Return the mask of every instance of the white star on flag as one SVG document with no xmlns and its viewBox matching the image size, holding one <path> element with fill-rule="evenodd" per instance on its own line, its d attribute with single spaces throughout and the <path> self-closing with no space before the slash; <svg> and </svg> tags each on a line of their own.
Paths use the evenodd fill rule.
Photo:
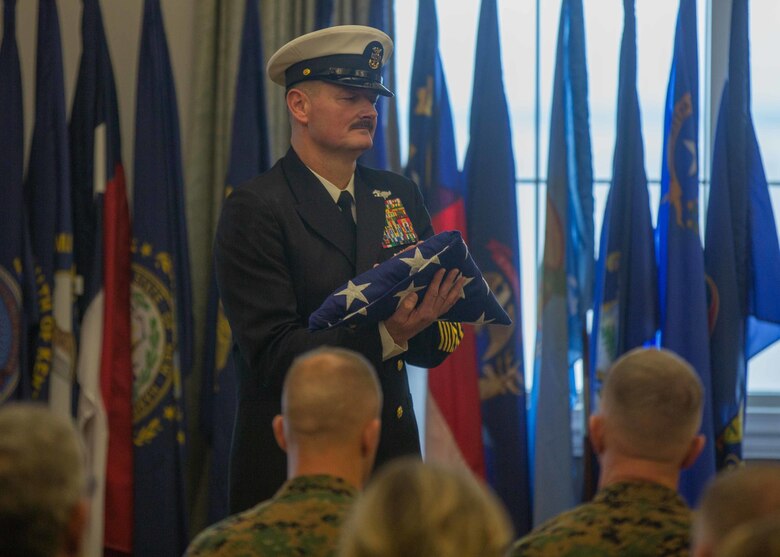
<svg viewBox="0 0 780 557">
<path fill-rule="evenodd" d="M 336 295 L 342 295 L 346 296 L 346 305 L 345 309 L 348 310 L 354 300 L 358 300 L 367 304 L 368 301 L 362 291 L 369 287 L 371 283 L 367 283 L 362 285 L 355 285 L 352 281 L 348 281 L 347 288 L 341 291 L 336 293 Z"/>
<path fill-rule="evenodd" d="M 486 320 L 485 317 L 485 313 L 483 312 L 478 319 L 473 322 L 476 325 L 483 325 L 488 324 L 494 321 L 496 319 L 490 319 Z"/>
<path fill-rule="evenodd" d="M 476 277 L 464 277 L 464 282 L 462 290 L 461 288 L 460 297 L 462 299 L 466 299 L 465 289 L 468 284 L 473 281 Z"/>
<path fill-rule="evenodd" d="M 413 280 L 410 285 L 406 288 L 394 294 L 394 297 L 400 298 L 396 307 L 400 306 L 401 301 L 409 294 L 421 290 L 425 288 L 425 286 L 416 287 Z"/>
<path fill-rule="evenodd" d="M 422 254 L 419 248 L 415 248 L 415 252 L 413 258 L 401 258 L 399 259 L 410 266 L 410 276 L 424 268 L 431 263 L 441 264 L 437 255 L 433 255 L 430 259 L 426 259 Z"/>
</svg>

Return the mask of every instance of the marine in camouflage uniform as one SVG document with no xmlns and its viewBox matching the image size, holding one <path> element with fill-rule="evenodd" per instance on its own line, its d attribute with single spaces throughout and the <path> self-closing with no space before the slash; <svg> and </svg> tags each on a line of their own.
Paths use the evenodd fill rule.
<svg viewBox="0 0 780 557">
<path fill-rule="evenodd" d="M 214 557 L 269 556 L 334 556 L 342 521 L 357 495 L 357 490 L 344 480 L 330 475 L 303 475 L 288 481 L 283 485 L 272 499 L 263 502 L 248 510 L 225 519 L 210 527 L 198 535 L 188 549 L 186 555 L 191 557 L 206 556 Z"/>
<path fill-rule="evenodd" d="M 581 556 L 688 556 L 692 512 L 677 491 L 650 481 L 625 481 L 610 485 L 600 490 L 592 502 L 584 504 L 551 519 L 516 542 L 512 550 L 512 556 Z"/>
</svg>

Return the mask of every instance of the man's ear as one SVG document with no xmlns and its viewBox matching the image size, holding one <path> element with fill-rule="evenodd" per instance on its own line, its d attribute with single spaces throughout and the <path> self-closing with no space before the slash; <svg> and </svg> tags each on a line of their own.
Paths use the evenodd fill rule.
<svg viewBox="0 0 780 557">
<path fill-rule="evenodd" d="M 681 464 L 681 469 L 686 469 L 693 465 L 705 446 L 706 442 L 706 437 L 702 434 L 698 434 L 691 442 L 687 452 Z"/>
<path fill-rule="evenodd" d="M 602 453 L 604 449 L 604 418 L 600 413 L 590 415 L 588 422 L 589 436 L 591 445 L 595 453 L 598 455 Z"/>
<path fill-rule="evenodd" d="M 308 118 L 310 102 L 310 97 L 302 90 L 294 87 L 289 89 L 286 95 L 286 99 L 288 110 L 292 118 L 305 126 L 308 122 Z"/>
<path fill-rule="evenodd" d="M 381 427 L 381 421 L 378 417 L 368 422 L 363 431 L 361 442 L 361 451 L 363 455 L 369 455 L 373 461 L 379 442 Z"/>
<path fill-rule="evenodd" d="M 285 452 L 287 452 L 287 442 L 286 438 L 284 434 L 284 420 L 282 415 L 276 415 L 272 422 L 272 427 L 275 439 L 279 447 Z"/>
</svg>

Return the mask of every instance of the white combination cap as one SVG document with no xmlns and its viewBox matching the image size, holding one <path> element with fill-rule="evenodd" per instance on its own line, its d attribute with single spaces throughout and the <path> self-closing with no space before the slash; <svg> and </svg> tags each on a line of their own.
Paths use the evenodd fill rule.
<svg viewBox="0 0 780 557">
<path fill-rule="evenodd" d="M 389 36 L 380 30 L 371 27 L 354 25 L 342 25 L 323 29 L 303 35 L 287 43 L 274 53 L 268 62 L 267 71 L 269 78 L 276 83 L 288 88 L 297 83 L 310 80 L 323 80 L 346 86 L 370 89 L 384 96 L 393 96 L 392 92 L 384 86 L 381 73 L 383 65 L 389 60 L 393 50 L 393 43 Z"/>
</svg>

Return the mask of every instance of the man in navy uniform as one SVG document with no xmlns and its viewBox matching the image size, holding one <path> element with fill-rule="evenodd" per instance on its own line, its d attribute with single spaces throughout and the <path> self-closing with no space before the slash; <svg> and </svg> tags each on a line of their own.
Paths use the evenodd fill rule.
<svg viewBox="0 0 780 557">
<path fill-rule="evenodd" d="M 234 190 L 223 206 L 215 243 L 216 270 L 220 294 L 235 342 L 234 353 L 238 377 L 238 409 L 230 466 L 230 507 L 233 514 L 272 496 L 285 480 L 285 456 L 275 443 L 271 423 L 279 409 L 284 374 L 296 356 L 321 345 L 345 347 L 361 353 L 377 368 L 383 393 L 382 426 L 376 466 L 392 458 L 421 452 L 404 362 L 425 367 L 438 366 L 457 345 L 447 340 L 462 335 L 460 325 L 435 321 L 461 297 L 464 280 L 456 270 L 439 270 L 421 301 L 416 293 L 407 294 L 391 317 L 378 324 L 310 332 L 307 327 L 309 317 L 336 287 L 434 233 L 418 186 L 400 175 L 356 165 L 357 158 L 372 145 L 377 116 L 375 105 L 378 95 L 393 96 L 382 83 L 381 70 L 392 52 L 392 40 L 379 30 L 360 26 L 338 26 L 306 34 L 284 45 L 268 60 L 268 76 L 284 87 L 291 126 L 291 149 L 269 171 Z M 408 217 L 412 224 L 399 236 L 397 221 Z"/>
</svg>

